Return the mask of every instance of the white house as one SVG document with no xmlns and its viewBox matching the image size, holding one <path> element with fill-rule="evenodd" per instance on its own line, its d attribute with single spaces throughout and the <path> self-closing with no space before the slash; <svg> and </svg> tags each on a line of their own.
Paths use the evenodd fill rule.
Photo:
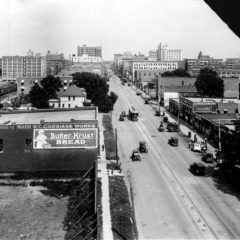
<svg viewBox="0 0 240 240">
<path fill-rule="evenodd" d="M 77 87 L 78 86 L 72 85 L 67 88 L 65 86 L 64 89 L 58 93 L 59 98 L 57 99 L 50 99 L 49 101 L 49 105 L 54 108 L 68 108 L 83 107 L 83 102 L 85 101 L 86 97 L 87 93 L 86 95 L 85 89 Z"/>
</svg>

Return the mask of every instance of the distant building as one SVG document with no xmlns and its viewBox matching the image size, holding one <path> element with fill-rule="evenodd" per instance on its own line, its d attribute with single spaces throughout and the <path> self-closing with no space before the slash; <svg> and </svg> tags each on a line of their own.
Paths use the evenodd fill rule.
<svg viewBox="0 0 240 240">
<path fill-rule="evenodd" d="M 3 81 L 16 81 L 17 78 L 22 77 L 45 77 L 46 75 L 46 58 L 44 57 L 38 56 L 38 57 L 31 55 L 27 56 L 3 56 L 2 59 L 2 77 Z"/>
<path fill-rule="evenodd" d="M 49 50 L 46 54 L 46 59 L 47 71 L 47 75 L 56 75 L 63 69 L 64 65 L 64 55 L 62 54 L 55 53 L 51 53 Z"/>
<path fill-rule="evenodd" d="M 136 81 L 137 72 L 135 71 L 142 70 L 160 70 L 163 72 L 168 71 L 172 71 L 178 68 L 179 68 L 179 62 L 177 61 L 149 61 L 145 60 L 141 61 L 136 61 L 134 60 L 132 64 L 133 81 Z"/>
<path fill-rule="evenodd" d="M 114 54 L 114 62 L 118 67 L 119 65 L 122 60 L 122 54 Z"/>
<path fill-rule="evenodd" d="M 201 69 L 204 68 L 210 68 L 214 70 L 214 71 L 218 71 L 219 69 L 223 68 L 224 64 L 223 59 L 214 59 L 214 58 L 207 55 L 202 55 L 202 52 L 200 52 L 197 59 L 186 59 L 187 71 L 193 76 L 194 76 L 198 75 Z"/>
<path fill-rule="evenodd" d="M 84 54 L 80 56 L 73 56 L 70 58 L 70 62 L 71 61 L 73 65 L 81 63 L 102 63 L 102 58 L 98 56 L 92 56 L 85 54 Z"/>
<path fill-rule="evenodd" d="M 88 47 L 84 44 L 82 47 L 78 46 L 77 49 L 77 56 L 81 56 L 86 55 L 93 57 L 98 57 L 102 58 L 102 47 Z"/>
<path fill-rule="evenodd" d="M 178 49 L 175 50 L 171 49 L 167 49 L 168 44 L 161 44 L 161 42 L 158 46 L 157 53 L 157 59 L 160 61 L 178 61 L 182 60 L 182 50 Z"/>
<path fill-rule="evenodd" d="M 41 87 L 41 79 L 42 81 L 43 77 L 34 77 L 24 78 L 20 77 L 16 79 L 17 85 L 17 94 L 28 94 L 31 89 L 35 84 L 39 84 Z M 72 84 L 73 78 L 72 76 L 59 76 L 60 79 L 63 86 L 64 87 L 68 87 Z"/>
<path fill-rule="evenodd" d="M 53 108 L 70 108 L 83 107 L 83 103 L 85 102 L 87 95 L 85 91 L 85 89 L 77 87 L 78 86 L 72 85 L 70 86 L 62 89 L 58 94 L 58 99 L 50 99 L 49 101 L 49 105 Z"/>
<path fill-rule="evenodd" d="M 148 56 L 148 60 L 151 61 L 156 61 L 157 59 L 157 50 L 150 50 Z"/>
</svg>

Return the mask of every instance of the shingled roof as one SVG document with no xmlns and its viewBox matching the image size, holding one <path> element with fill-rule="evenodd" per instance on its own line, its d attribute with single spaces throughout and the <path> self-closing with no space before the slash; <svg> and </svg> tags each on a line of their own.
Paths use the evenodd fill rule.
<svg viewBox="0 0 240 240">
<path fill-rule="evenodd" d="M 73 85 L 69 87 L 64 91 L 63 89 L 59 94 L 59 97 L 66 97 L 70 96 L 81 97 L 85 97 L 86 95 L 86 93 L 84 89 L 82 88 L 77 87 L 76 85 Z"/>
</svg>

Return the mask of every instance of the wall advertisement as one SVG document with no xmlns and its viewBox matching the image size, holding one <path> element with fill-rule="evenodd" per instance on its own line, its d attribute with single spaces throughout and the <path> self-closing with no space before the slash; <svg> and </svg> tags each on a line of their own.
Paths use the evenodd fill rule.
<svg viewBox="0 0 240 240">
<path fill-rule="evenodd" d="M 98 136 L 96 128 L 88 129 L 80 129 L 74 128 L 76 129 L 34 129 L 33 132 L 33 149 L 60 149 L 81 148 L 97 148 L 97 140 Z"/>
</svg>

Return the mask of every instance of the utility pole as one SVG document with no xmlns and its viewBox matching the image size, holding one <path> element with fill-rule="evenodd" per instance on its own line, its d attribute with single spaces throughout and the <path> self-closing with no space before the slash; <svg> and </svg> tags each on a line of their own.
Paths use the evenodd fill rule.
<svg viewBox="0 0 240 240">
<path fill-rule="evenodd" d="M 218 131 L 219 129 L 218 133 L 219 137 L 218 135 L 219 139 L 219 152 L 221 152 L 221 132 L 220 119 L 218 119 L 218 124 L 219 122 L 218 127 Z"/>
<path fill-rule="evenodd" d="M 117 165 L 118 163 L 118 152 L 117 139 L 117 128 L 115 128 L 115 135 L 116 149 L 116 155 Z"/>
</svg>

